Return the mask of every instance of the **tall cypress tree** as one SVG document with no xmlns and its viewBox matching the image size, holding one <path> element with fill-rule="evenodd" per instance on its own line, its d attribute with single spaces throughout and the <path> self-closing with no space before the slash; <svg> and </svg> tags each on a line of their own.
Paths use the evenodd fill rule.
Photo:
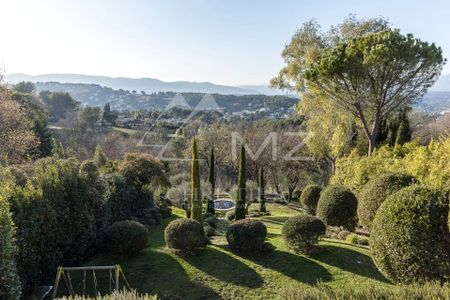
<svg viewBox="0 0 450 300">
<path fill-rule="evenodd" d="M 264 171 L 263 167 L 260 168 L 259 177 L 259 198 L 260 212 L 266 212 L 265 197 L 265 184 L 264 175 Z"/>
<path fill-rule="evenodd" d="M 208 178 L 211 185 L 211 196 L 209 200 L 208 199 L 208 204 L 207 211 L 210 213 L 214 214 L 215 212 L 213 198 L 214 200 L 215 186 L 215 163 L 214 148 L 211 148 L 211 150 L 209 160 L 209 178 Z"/>
<path fill-rule="evenodd" d="M 241 147 L 240 160 L 238 180 L 238 189 L 236 198 L 235 219 L 237 220 L 241 219 L 245 219 L 245 214 L 246 192 L 246 179 L 245 156 L 245 149 L 243 144 Z"/>
<path fill-rule="evenodd" d="M 408 117 L 406 113 L 401 114 L 401 121 L 397 131 L 395 142 L 396 145 L 402 145 L 411 140 L 411 132 L 410 125 Z"/>
<path fill-rule="evenodd" d="M 191 180 L 192 184 L 191 195 L 191 207 L 192 209 L 191 218 L 196 220 L 202 223 L 202 200 L 200 180 L 200 167 L 198 158 L 197 143 L 194 137 L 192 147 L 192 167 Z"/>
</svg>

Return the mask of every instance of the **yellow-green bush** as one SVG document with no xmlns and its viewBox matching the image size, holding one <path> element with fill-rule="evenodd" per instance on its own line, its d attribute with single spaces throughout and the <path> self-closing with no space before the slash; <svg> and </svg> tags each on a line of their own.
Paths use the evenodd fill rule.
<svg viewBox="0 0 450 300">
<path fill-rule="evenodd" d="M 426 146 L 419 145 L 416 141 L 400 146 L 393 147 L 384 146 L 378 149 L 369 158 L 365 155 L 359 155 L 355 150 L 348 156 L 338 160 L 336 166 L 336 173 L 332 179 L 332 184 L 341 184 L 347 186 L 358 195 L 362 188 L 370 179 L 389 172 L 410 174 L 420 182 L 431 187 L 448 188 L 450 185 L 450 138 L 442 141 L 434 141 Z"/>
<path fill-rule="evenodd" d="M 133 290 L 134 291 L 121 291 L 117 292 L 117 291 L 113 292 L 112 294 L 95 297 L 74 296 L 58 298 L 60 300 L 115 300 L 157 300 L 158 298 L 156 295 L 140 294 Z"/>
</svg>

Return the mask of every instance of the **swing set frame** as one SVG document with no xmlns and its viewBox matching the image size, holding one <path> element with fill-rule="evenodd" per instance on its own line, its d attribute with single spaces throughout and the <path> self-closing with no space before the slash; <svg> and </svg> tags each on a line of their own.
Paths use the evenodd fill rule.
<svg viewBox="0 0 450 300">
<path fill-rule="evenodd" d="M 75 296 L 75 294 L 70 275 L 71 271 L 83 271 L 83 297 L 86 291 L 86 273 L 91 270 L 94 281 L 95 296 L 99 296 L 99 293 L 97 289 L 97 281 L 95 271 L 109 271 L 109 278 L 110 292 L 112 292 L 112 284 L 114 284 L 114 290 L 119 290 L 120 286 L 120 277 L 122 277 L 124 283 L 127 288 L 130 289 L 130 287 L 121 266 L 117 264 L 112 266 L 97 266 L 75 267 L 66 267 L 60 266 L 58 267 L 54 285 L 51 299 L 55 299 L 57 295 L 59 285 L 60 285 L 61 278 L 63 279 L 70 296 Z M 112 273 L 114 270 L 114 278 L 113 280 Z"/>
</svg>

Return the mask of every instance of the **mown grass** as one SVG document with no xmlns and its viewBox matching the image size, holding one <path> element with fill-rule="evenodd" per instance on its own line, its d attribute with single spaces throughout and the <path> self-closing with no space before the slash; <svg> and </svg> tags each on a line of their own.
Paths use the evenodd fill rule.
<svg viewBox="0 0 450 300">
<path fill-rule="evenodd" d="M 274 251 L 258 256 L 239 256 L 229 251 L 223 238 L 214 239 L 213 245 L 193 256 L 181 257 L 175 255 L 165 247 L 164 236 L 164 228 L 173 219 L 184 216 L 184 211 L 175 208 L 173 216 L 151 230 L 149 247 L 137 255 L 130 257 L 124 257 L 101 255 L 86 263 L 86 265 L 104 265 L 117 264 L 121 265 L 131 286 L 141 293 L 158 294 L 158 298 L 183 299 L 267 299 L 282 298 L 288 285 L 291 289 L 303 289 L 309 285 L 320 283 L 333 287 L 373 285 L 383 287 L 389 286 L 387 280 L 381 275 L 372 262 L 367 248 L 330 240 L 320 242 L 323 250 L 310 256 L 298 255 L 288 250 L 284 244 L 281 234 L 281 227 L 286 218 L 299 212 L 292 210 L 285 206 L 269 204 L 268 208 L 272 215 L 257 218 L 266 223 L 268 230 L 268 241 L 275 247 Z M 99 285 L 105 293 L 109 291 L 108 274 L 98 274 Z M 73 280 L 81 281 L 79 276 Z"/>
</svg>

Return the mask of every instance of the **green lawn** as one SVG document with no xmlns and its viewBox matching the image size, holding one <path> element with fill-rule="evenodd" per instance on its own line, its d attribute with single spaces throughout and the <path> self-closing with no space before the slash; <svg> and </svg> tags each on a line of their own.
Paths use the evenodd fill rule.
<svg viewBox="0 0 450 300">
<path fill-rule="evenodd" d="M 149 247 L 139 254 L 128 258 L 108 256 L 100 256 L 90 261 L 85 265 L 98 265 L 121 264 L 131 286 L 141 292 L 156 294 L 161 298 L 182 299 L 272 299 L 282 295 L 284 287 L 294 285 L 301 289 L 306 284 L 324 283 L 333 287 L 371 283 L 383 285 L 389 284 L 377 270 L 371 259 L 367 248 L 354 246 L 336 241 L 327 240 L 320 242 L 324 251 L 308 256 L 299 255 L 287 250 L 280 233 L 283 222 L 287 217 L 299 213 L 284 206 L 268 204 L 268 209 L 272 215 L 258 218 L 268 226 L 268 241 L 276 247 L 274 251 L 258 257 L 243 257 L 234 254 L 227 249 L 224 237 L 215 238 L 212 245 L 197 255 L 183 258 L 173 254 L 165 248 L 164 235 L 164 228 L 174 218 L 183 216 L 184 212 L 174 208 L 174 217 L 164 220 L 162 224 L 151 231 Z M 105 280 L 106 276 L 98 275 L 100 284 L 105 288 L 110 285 Z"/>
</svg>

